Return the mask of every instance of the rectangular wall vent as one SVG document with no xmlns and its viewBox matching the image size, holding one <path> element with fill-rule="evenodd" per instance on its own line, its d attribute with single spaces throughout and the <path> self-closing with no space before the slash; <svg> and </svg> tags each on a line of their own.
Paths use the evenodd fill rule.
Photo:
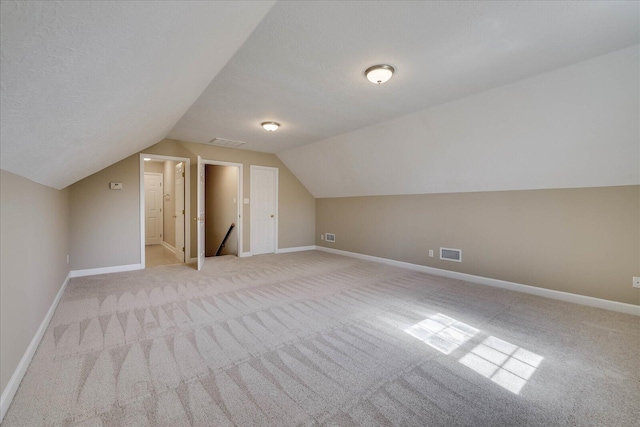
<svg viewBox="0 0 640 427">
<path fill-rule="evenodd" d="M 460 262 L 462 261 L 462 252 L 460 249 L 442 248 L 441 246 L 440 251 L 440 259 L 445 260 Z"/>
<path fill-rule="evenodd" d="M 205 144 L 219 146 L 236 148 L 241 146 L 245 144 L 245 142 L 241 141 L 230 140 L 221 138 L 215 138 Z"/>
<path fill-rule="evenodd" d="M 335 234 L 330 233 L 326 233 L 325 236 L 325 241 L 330 242 L 335 242 Z"/>
</svg>

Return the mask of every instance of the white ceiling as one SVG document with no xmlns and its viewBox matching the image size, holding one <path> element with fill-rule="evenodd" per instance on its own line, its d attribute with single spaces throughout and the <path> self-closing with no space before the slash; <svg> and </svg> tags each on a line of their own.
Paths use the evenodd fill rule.
<svg viewBox="0 0 640 427">
<path fill-rule="evenodd" d="M 99 1 L 41 2 L 3 1 L 0 8 L 1 54 L 0 68 L 1 84 L 0 126 L 1 132 L 1 168 L 55 188 L 62 188 L 155 143 L 164 137 L 243 43 L 274 2 L 167 2 L 161 1 L 127 2 Z"/>
<path fill-rule="evenodd" d="M 195 142 L 206 142 L 218 137 L 248 142 L 241 148 L 276 153 L 513 82 L 638 43 L 638 3 L 606 1 L 545 2 L 501 1 L 493 2 L 280 2 L 275 4 L 250 37 L 169 134 L 171 138 Z M 376 63 L 389 63 L 398 69 L 394 78 L 384 85 L 374 86 L 364 78 L 363 70 Z M 262 130 L 258 125 L 267 119 L 282 123 L 282 129 L 272 134 Z"/>
<path fill-rule="evenodd" d="M 630 47 L 438 106 L 423 110 L 279 153 L 280 158 L 316 198 L 383 195 L 443 193 L 640 185 L 640 44 Z"/>
<path fill-rule="evenodd" d="M 27 2 L 1 1 L 1 43 L 0 168 L 60 189 L 167 137 L 202 143 L 217 137 L 248 142 L 243 148 L 277 153 L 477 93 L 638 43 L 639 3 L 610 1 L 500 2 L 277 2 L 226 2 Z M 375 63 L 390 63 L 398 69 L 395 77 L 385 85 L 373 86 L 365 80 L 362 70 Z M 277 133 L 267 133 L 259 127 L 259 122 L 272 119 L 284 125 Z"/>
</svg>

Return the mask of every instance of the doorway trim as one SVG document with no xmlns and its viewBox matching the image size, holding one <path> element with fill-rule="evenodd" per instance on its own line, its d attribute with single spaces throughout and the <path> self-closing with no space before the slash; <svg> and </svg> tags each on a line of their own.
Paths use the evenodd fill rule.
<svg viewBox="0 0 640 427">
<path fill-rule="evenodd" d="M 140 153 L 139 156 L 139 172 L 140 202 L 139 210 L 140 218 L 140 252 L 141 268 L 145 269 L 146 260 L 145 249 L 145 228 L 146 230 L 145 216 L 144 166 L 144 158 L 149 158 L 154 160 L 173 161 L 182 161 L 185 165 L 185 245 L 185 264 L 190 260 L 190 220 L 189 222 L 190 214 L 190 158 L 182 157 Z"/>
<path fill-rule="evenodd" d="M 214 160 L 202 159 L 201 162 L 203 166 L 210 165 L 227 166 L 238 167 L 238 180 L 237 203 L 237 236 L 238 240 L 237 251 L 237 257 L 242 257 L 243 251 L 243 220 L 244 222 L 243 213 L 243 206 L 244 201 L 243 196 L 243 170 L 244 164 Z"/>
</svg>

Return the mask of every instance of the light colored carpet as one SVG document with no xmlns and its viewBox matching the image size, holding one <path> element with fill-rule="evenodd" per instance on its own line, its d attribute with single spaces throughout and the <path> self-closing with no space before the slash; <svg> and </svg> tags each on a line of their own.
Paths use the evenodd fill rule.
<svg viewBox="0 0 640 427">
<path fill-rule="evenodd" d="M 54 425 L 117 426 L 339 425 L 343 426 L 508 425 L 570 425 L 637 426 L 640 415 L 640 320 L 636 317 L 428 275 L 392 267 L 313 251 L 239 259 L 231 256 L 208 260 L 201 273 L 180 264 L 141 271 L 72 279 L 2 425 L 8 426 Z"/>
</svg>

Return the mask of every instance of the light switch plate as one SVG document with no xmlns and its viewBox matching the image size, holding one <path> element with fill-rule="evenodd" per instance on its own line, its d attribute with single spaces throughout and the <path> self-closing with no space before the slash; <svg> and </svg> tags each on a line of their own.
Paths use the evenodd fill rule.
<svg viewBox="0 0 640 427">
<path fill-rule="evenodd" d="M 633 287 L 636 288 L 640 288 L 640 277 L 633 277 Z"/>
</svg>

